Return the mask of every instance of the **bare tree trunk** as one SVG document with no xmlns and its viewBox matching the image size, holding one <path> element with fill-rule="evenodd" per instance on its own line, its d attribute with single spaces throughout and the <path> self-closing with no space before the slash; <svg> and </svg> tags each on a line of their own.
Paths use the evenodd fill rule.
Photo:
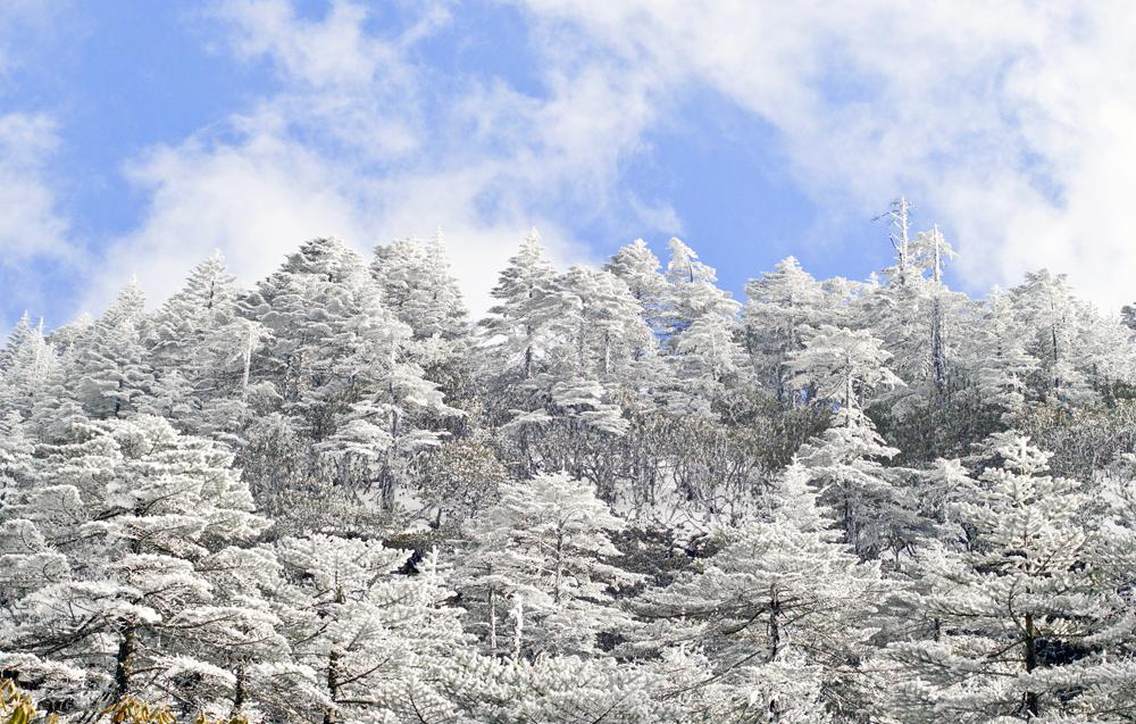
<svg viewBox="0 0 1136 724">
<path fill-rule="evenodd" d="M 897 273 L 900 285 L 906 285 L 910 246 L 909 233 L 909 217 L 910 207 L 905 197 L 902 196 L 894 202 L 888 215 L 891 219 L 894 229 L 890 237 L 892 244 L 896 251 Z"/>
<path fill-rule="evenodd" d="M 234 701 L 231 713 L 231 718 L 236 718 L 239 714 L 245 702 L 245 679 L 246 675 L 243 663 L 237 667 L 235 674 L 235 680 Z"/>
<path fill-rule="evenodd" d="M 116 664 L 114 676 L 114 702 L 118 702 L 129 693 L 130 685 L 130 678 L 132 674 L 137 645 L 136 630 L 133 625 L 128 625 L 123 632 L 116 656 Z"/>
<path fill-rule="evenodd" d="M 937 292 L 932 302 L 931 339 L 931 346 L 933 377 L 936 390 L 941 396 L 946 391 L 946 368 L 945 353 L 942 336 L 942 317 L 941 302 Z"/>
<path fill-rule="evenodd" d="M 770 585 L 770 615 L 768 627 L 768 633 L 770 649 L 769 660 L 771 663 L 779 653 L 781 640 L 780 621 L 781 613 L 781 605 L 775 585 Z"/>
<path fill-rule="evenodd" d="M 489 646 L 491 655 L 496 656 L 498 652 L 497 629 L 496 596 L 496 589 L 491 585 L 488 590 L 489 630 Z"/>
<path fill-rule="evenodd" d="M 1034 626 L 1032 614 L 1025 614 L 1025 667 L 1027 673 L 1034 671 L 1038 665 L 1036 645 L 1037 632 Z M 1040 712 L 1040 698 L 1037 692 L 1028 691 L 1024 694 L 1023 705 L 1023 712 L 1032 718 L 1038 716 Z"/>
<path fill-rule="evenodd" d="M 337 714 L 334 704 L 336 702 L 339 688 L 339 674 L 340 654 L 338 650 L 333 649 L 329 652 L 326 682 L 329 694 L 329 698 L 333 705 L 325 710 L 323 721 L 324 724 L 334 724 L 337 720 Z"/>
</svg>

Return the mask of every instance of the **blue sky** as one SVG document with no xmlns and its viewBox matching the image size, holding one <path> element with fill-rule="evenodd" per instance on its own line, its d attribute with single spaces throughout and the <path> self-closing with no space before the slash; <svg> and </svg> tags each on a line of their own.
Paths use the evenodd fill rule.
<svg viewBox="0 0 1136 724">
<path fill-rule="evenodd" d="M 1046 265 L 1064 271 L 1102 306 L 1128 301 L 1136 257 L 1126 208 L 1136 160 L 1130 130 L 1136 117 L 1132 12 L 1122 3 L 1075 7 L 960 2 L 930 10 L 882 0 L 818 7 L 782 3 L 558 0 L 377 2 L 258 0 L 212 3 L 123 0 L 98 3 L 11 1 L 0 8 L 0 210 L 0 282 L 4 325 L 26 308 L 57 325 L 82 310 L 96 312 L 133 273 L 156 301 L 172 289 L 190 265 L 219 247 L 246 283 L 265 273 L 306 237 L 333 233 L 364 249 L 396 237 L 444 232 L 474 308 L 482 307 L 494 274 L 528 227 L 535 224 L 560 262 L 596 262 L 639 235 L 661 253 L 670 235 L 680 235 L 718 270 L 722 283 L 740 297 L 745 280 L 793 253 L 816 275 L 862 278 L 889 261 L 885 227 L 872 219 L 901 191 L 914 200 L 917 227 L 939 222 L 961 254 L 951 283 L 972 292 L 1016 282 L 1024 271 Z"/>
</svg>

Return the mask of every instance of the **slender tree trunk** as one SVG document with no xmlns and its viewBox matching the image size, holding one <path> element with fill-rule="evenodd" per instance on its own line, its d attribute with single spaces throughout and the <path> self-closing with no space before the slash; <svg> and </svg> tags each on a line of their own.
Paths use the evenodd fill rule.
<svg viewBox="0 0 1136 724">
<path fill-rule="evenodd" d="M 1056 390 L 1060 388 L 1061 381 L 1057 371 L 1059 360 L 1059 352 L 1057 331 L 1056 324 L 1051 327 L 1051 335 L 1053 351 L 1054 377 L 1054 389 Z"/>
<path fill-rule="evenodd" d="M 1037 632 L 1034 626 L 1032 614 L 1025 614 L 1025 667 L 1027 673 L 1034 671 L 1037 667 Z M 1027 691 L 1024 696 L 1023 705 L 1023 711 L 1030 718 L 1038 716 L 1040 712 L 1040 698 L 1037 692 Z"/>
<path fill-rule="evenodd" d="M 781 648 L 781 635 L 780 620 L 782 613 L 778 592 L 775 585 L 771 585 L 769 593 L 770 597 L 769 605 L 770 609 L 770 615 L 768 627 L 769 649 L 768 661 L 771 662 L 775 660 Z M 769 717 L 770 722 L 781 722 L 781 708 L 778 698 L 772 697 L 768 705 Z"/>
<path fill-rule="evenodd" d="M 122 380 L 118 380 L 118 393 L 115 397 L 115 416 L 117 419 L 119 413 L 123 408 L 123 391 L 124 385 Z"/>
<path fill-rule="evenodd" d="M 337 720 L 337 712 L 335 705 L 337 699 L 340 682 L 341 652 L 333 647 L 328 654 L 328 662 L 326 676 L 326 681 L 329 697 L 332 705 L 325 710 L 323 724 L 334 724 Z M 334 600 L 336 604 L 344 604 L 346 600 L 342 587 L 337 586 L 336 594 Z"/>
<path fill-rule="evenodd" d="M 906 285 L 910 241 L 909 236 L 909 205 L 905 197 L 901 196 L 893 205 L 890 215 L 895 229 L 891 236 L 891 241 L 896 251 L 897 265 L 897 273 L 900 285 Z"/>
<path fill-rule="evenodd" d="M 603 378 L 606 379 L 610 373 L 610 359 L 611 355 L 610 350 L 610 331 L 605 331 L 604 336 L 602 363 L 602 370 Z"/>
<path fill-rule="evenodd" d="M 770 648 L 769 661 L 772 662 L 776 657 L 780 650 L 781 639 L 780 620 L 782 613 L 778 592 L 775 585 L 770 585 L 770 615 L 768 629 L 769 644 Z"/>
<path fill-rule="evenodd" d="M 854 389 L 852 367 L 850 359 L 846 359 L 847 369 L 845 380 L 844 404 L 845 426 L 852 427 L 852 406 L 854 398 Z"/>
<path fill-rule="evenodd" d="M 581 324 L 578 333 L 577 345 L 578 365 L 581 375 L 587 378 L 586 361 L 586 328 L 584 324 Z"/>
<path fill-rule="evenodd" d="M 524 356 L 524 365 L 523 370 L 525 379 L 532 379 L 532 373 L 533 358 L 532 339 L 533 329 L 527 324 L 525 328 L 526 340 L 526 344 Z"/>
<path fill-rule="evenodd" d="M 514 607 L 513 613 L 514 619 L 514 626 L 513 659 L 520 660 L 522 649 L 523 627 L 523 605 L 522 601 L 518 599 Z"/>
<path fill-rule="evenodd" d="M 498 652 L 497 630 L 496 591 L 494 587 L 490 586 L 488 591 L 489 629 L 489 646 L 491 655 L 496 656 Z"/>
<path fill-rule="evenodd" d="M 242 397 L 246 396 L 250 377 L 251 360 L 253 343 L 253 330 L 250 323 L 247 333 L 243 357 L 242 386 Z"/>
<path fill-rule="evenodd" d="M 937 392 L 942 396 L 946 388 L 946 366 L 945 353 L 942 337 L 942 311 L 940 294 L 942 278 L 942 260 L 941 255 L 942 237 L 937 226 L 933 230 L 934 238 L 933 277 L 934 287 L 932 305 L 931 335 L 933 376 Z"/>
<path fill-rule="evenodd" d="M 245 703 L 245 679 L 246 675 L 244 665 L 239 665 L 236 670 L 235 677 L 234 701 L 230 718 L 234 718 L 238 716 Z"/>
<path fill-rule="evenodd" d="M 937 392 L 942 396 L 946 388 L 946 367 L 945 354 L 942 337 L 942 314 L 940 298 L 936 295 L 932 302 L 931 339 L 931 349 L 934 384 Z"/>
<path fill-rule="evenodd" d="M 559 603 L 561 599 L 561 591 L 563 575 L 563 548 L 564 540 L 563 533 L 559 533 L 557 539 L 555 549 L 555 568 L 554 591 L 554 602 Z"/>
<path fill-rule="evenodd" d="M 114 676 L 114 702 L 118 702 L 128 694 L 130 689 L 130 678 L 133 672 L 134 659 L 137 645 L 136 630 L 133 625 L 128 625 L 123 632 L 116 656 L 116 664 Z"/>
<path fill-rule="evenodd" d="M 334 705 L 337 699 L 339 685 L 340 651 L 333 649 L 329 652 L 326 682 L 329 694 L 329 698 L 333 705 L 325 710 L 323 721 L 324 724 L 335 724 L 337 720 L 337 712 Z"/>
</svg>

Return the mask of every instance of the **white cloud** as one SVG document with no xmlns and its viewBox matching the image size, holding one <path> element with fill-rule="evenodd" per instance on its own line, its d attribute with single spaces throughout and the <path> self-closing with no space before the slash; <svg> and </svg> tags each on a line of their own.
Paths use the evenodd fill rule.
<svg viewBox="0 0 1136 724">
<path fill-rule="evenodd" d="M 43 290 L 32 265 L 44 261 L 63 265 L 74 264 L 82 254 L 70 241 L 68 224 L 58 211 L 56 198 L 46 166 L 58 146 L 55 121 L 45 115 L 14 112 L 0 116 L 0 210 L 0 273 L 13 280 L 5 290 L 8 304 L 36 308 L 42 306 Z"/>
<path fill-rule="evenodd" d="M 1136 112 L 1136 43 L 1136 13 L 1123 1 L 1086 4 L 1008 2 L 900 3 L 886 0 L 852 3 L 768 3 L 674 0 L 645 0 L 614 3 L 601 0 L 528 0 L 533 20 L 544 25 L 552 57 L 578 53 L 555 46 L 565 27 L 578 29 L 591 43 L 584 52 L 594 55 L 596 44 L 613 56 L 608 69 L 655 76 L 654 94 L 706 83 L 779 129 L 801 184 L 823 202 L 874 211 L 901 189 L 918 200 L 926 219 L 933 214 L 957 232 L 964 276 L 976 286 L 1016 282 L 1023 272 L 1043 265 L 1068 273 L 1086 295 L 1109 306 L 1133 300 L 1130 281 L 1136 274 L 1136 250 L 1124 201 L 1136 170 L 1136 141 L 1130 132 Z"/>
<path fill-rule="evenodd" d="M 321 18 L 300 17 L 286 0 L 218 4 L 215 13 L 226 49 L 243 62 L 268 62 L 277 73 L 279 90 L 232 117 L 222 132 L 155 149 L 130 165 L 131 177 L 154 194 L 138 230 L 117 241 L 108 256 L 116 274 L 136 269 L 155 293 L 168 291 L 191 262 L 220 246 L 246 281 L 265 272 L 305 237 L 336 233 L 365 249 L 382 240 L 444 228 L 474 309 L 483 309 L 496 272 L 530 223 L 540 225 L 556 254 L 569 261 L 585 258 L 588 249 L 546 218 L 627 217 L 648 230 L 677 231 L 683 220 L 666 201 L 640 199 L 619 184 L 625 159 L 644 152 L 646 133 L 671 121 L 686 93 L 709 87 L 778 129 L 796 181 L 836 218 L 868 218 L 901 191 L 916 200 L 922 222 L 939 221 L 955 233 L 962 275 L 972 287 L 1015 283 L 1024 271 L 1045 265 L 1068 273 L 1086 294 L 1108 306 L 1129 301 L 1136 251 L 1130 242 L 1124 197 L 1136 173 L 1136 142 L 1127 131 L 1136 119 L 1134 16 L 1121 2 L 1081 5 L 962 2 L 919 6 L 887 0 L 833 4 L 674 0 L 527 0 L 524 7 L 542 88 L 531 96 L 495 77 L 440 78 L 415 49 L 449 22 L 448 3 L 416 3 L 398 27 L 377 27 L 366 6 L 340 0 Z"/>
<path fill-rule="evenodd" d="M 77 252 L 68 238 L 68 223 L 60 216 L 49 165 L 59 147 L 58 122 L 52 113 L 18 108 L 29 105 L 14 95 L 11 74 L 54 35 L 55 27 L 63 25 L 71 3 L 63 2 L 49 6 L 32 0 L 9 0 L 0 5 L 0 106 L 7 109 L 0 112 L 0 213 L 0 265 L 14 266 L 38 257 L 72 258 Z"/>
<path fill-rule="evenodd" d="M 0 207 L 5 210 L 0 216 L 0 250 L 7 261 L 45 254 L 59 255 L 67 252 L 66 225 L 55 213 L 55 200 L 47 182 L 45 164 L 57 147 L 57 136 L 54 122 L 48 116 L 19 113 L 10 113 L 0 116 Z"/>
<path fill-rule="evenodd" d="M 246 283 L 267 272 L 306 238 L 336 234 L 363 250 L 402 236 L 427 236 L 442 227 L 472 310 L 484 311 L 497 274 L 531 225 L 539 226 L 553 257 L 563 264 L 588 259 L 588 250 L 540 210 L 544 207 L 577 207 L 582 213 L 599 213 L 618 177 L 619 155 L 634 147 L 650 111 L 634 76 L 610 80 L 597 72 L 548 76 L 549 98 L 525 96 L 497 82 L 472 77 L 457 97 L 432 97 L 430 69 L 409 61 L 415 44 L 445 24 L 446 12 L 427 4 L 402 28 L 381 38 L 367 31 L 369 16 L 360 6 L 339 2 L 321 19 L 299 18 L 287 3 L 273 0 L 223 5 L 218 13 L 236 54 L 243 59 L 267 59 L 280 75 L 281 90 L 231 119 L 224 130 L 211 129 L 178 145 L 158 147 L 127 166 L 131 180 L 151 193 L 147 214 L 134 232 L 115 241 L 108 253 L 108 286 L 92 290 L 86 306 L 96 308 L 134 271 L 155 301 L 175 287 L 189 265 L 219 247 Z M 637 203 L 631 211 L 646 219 L 670 221 L 674 215 L 666 206 Z M 445 112 L 428 112 L 431 102 Z"/>
<path fill-rule="evenodd" d="M 485 310 L 495 276 L 528 228 L 528 220 L 513 210 L 488 223 L 475 214 L 476 198 L 488 182 L 480 169 L 374 179 L 357 174 L 350 165 L 312 152 L 300 144 L 266 132 L 248 136 L 238 145 L 213 144 L 195 139 L 175 148 L 160 148 L 130 168 L 132 179 L 152 192 L 149 212 L 137 231 L 117 242 L 107 256 L 107 286 L 90 289 L 87 308 L 101 307 L 123 281 L 135 273 L 154 302 L 177 288 L 188 269 L 217 248 L 223 251 L 231 268 L 246 284 L 270 272 L 303 240 L 323 236 L 339 236 L 367 254 L 375 244 L 406 236 L 430 237 L 440 227 L 447 238 L 454 269 L 463 281 L 472 308 Z M 541 224 L 554 256 L 564 263 L 578 259 L 579 252 L 553 223 Z"/>
<path fill-rule="evenodd" d="M 255 134 L 238 147 L 212 144 L 195 138 L 175 148 L 158 148 L 126 169 L 132 181 L 151 193 L 149 209 L 138 230 L 117 242 L 106 254 L 106 264 L 111 273 L 102 277 L 108 287 L 90 289 L 89 306 L 96 307 L 112 295 L 125 279 L 136 274 L 153 301 L 176 289 L 190 267 L 216 249 L 223 250 L 233 267 L 250 281 L 279 265 L 284 253 L 306 239 L 321 236 L 357 237 L 362 227 L 354 201 L 346 196 L 335 171 L 317 155 L 268 135 Z"/>
</svg>

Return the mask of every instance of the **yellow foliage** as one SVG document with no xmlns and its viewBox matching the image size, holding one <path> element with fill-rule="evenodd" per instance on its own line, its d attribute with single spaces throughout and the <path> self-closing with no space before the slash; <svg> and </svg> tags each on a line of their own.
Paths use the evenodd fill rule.
<svg viewBox="0 0 1136 724">
<path fill-rule="evenodd" d="M 0 724 L 32 724 L 37 721 L 46 724 L 56 724 L 60 721 L 57 715 L 51 714 L 42 720 L 31 697 L 19 689 L 11 679 L 0 680 Z M 111 724 L 176 724 L 176 719 L 167 707 L 149 704 L 133 696 L 127 696 L 100 712 L 100 717 L 109 716 Z M 207 718 L 204 714 L 200 714 L 193 720 L 193 724 L 250 724 L 246 717 L 239 715 L 215 720 Z"/>
<path fill-rule="evenodd" d="M 0 715 L 5 715 L 4 724 L 29 724 L 37 715 L 36 709 L 31 699 L 17 688 L 12 680 L 6 679 L 0 682 Z"/>
<path fill-rule="evenodd" d="M 176 724 L 176 720 L 168 708 L 152 706 L 135 697 L 128 695 L 103 711 L 102 715 L 109 715 L 113 724 Z"/>
</svg>

